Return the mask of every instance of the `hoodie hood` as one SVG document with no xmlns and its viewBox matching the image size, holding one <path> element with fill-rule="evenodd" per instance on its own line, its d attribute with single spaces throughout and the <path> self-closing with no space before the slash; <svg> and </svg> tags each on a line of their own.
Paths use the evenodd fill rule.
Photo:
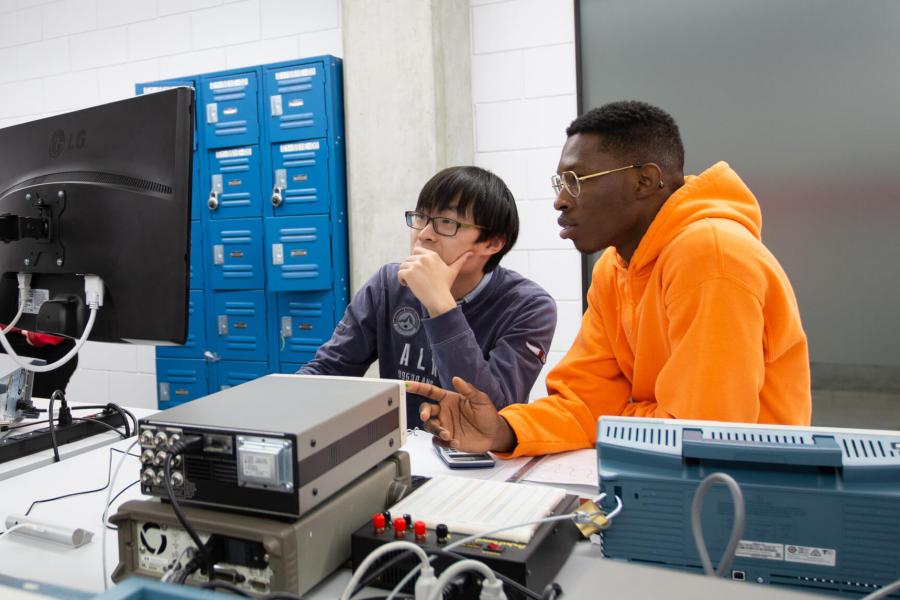
<svg viewBox="0 0 900 600">
<path fill-rule="evenodd" d="M 762 217 L 756 198 L 734 170 L 725 162 L 718 162 L 699 175 L 685 177 L 685 184 L 667 199 L 644 235 L 629 264 L 629 271 L 637 272 L 654 263 L 662 250 L 689 225 L 701 220 L 714 218 L 731 220 L 743 225 L 756 239 L 761 239 Z"/>
</svg>

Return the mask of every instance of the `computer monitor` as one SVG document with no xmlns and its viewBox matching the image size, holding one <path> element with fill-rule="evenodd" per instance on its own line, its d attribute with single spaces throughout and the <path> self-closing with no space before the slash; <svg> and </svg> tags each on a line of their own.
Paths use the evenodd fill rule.
<svg viewBox="0 0 900 600">
<path fill-rule="evenodd" d="M 16 327 L 74 338 L 82 335 L 89 313 L 85 300 L 85 273 L 101 277 L 106 294 L 88 339 L 96 341 L 156 344 L 182 344 L 186 340 L 189 284 L 190 204 L 194 96 L 191 88 L 177 88 L 0 129 L 0 323 L 9 323 L 20 309 L 17 273 L 31 273 L 31 293 Z"/>
</svg>

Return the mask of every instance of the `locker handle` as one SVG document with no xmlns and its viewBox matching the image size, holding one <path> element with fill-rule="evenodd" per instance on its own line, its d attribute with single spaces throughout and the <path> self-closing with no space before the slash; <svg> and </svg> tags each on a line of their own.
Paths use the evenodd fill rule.
<svg viewBox="0 0 900 600">
<path fill-rule="evenodd" d="M 212 211 L 216 210 L 219 206 L 219 202 L 218 197 L 215 191 L 210 193 L 208 201 L 208 208 Z"/>
<path fill-rule="evenodd" d="M 205 360 L 209 362 L 219 362 L 221 359 L 218 354 L 210 350 L 206 350 L 203 355 Z"/>
</svg>

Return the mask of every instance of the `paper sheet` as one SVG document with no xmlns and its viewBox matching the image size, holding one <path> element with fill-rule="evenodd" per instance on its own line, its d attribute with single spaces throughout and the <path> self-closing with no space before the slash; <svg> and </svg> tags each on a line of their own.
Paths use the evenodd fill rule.
<svg viewBox="0 0 900 600">
<path fill-rule="evenodd" d="M 558 454 L 545 456 L 522 477 L 523 481 L 561 485 L 574 485 L 598 489 L 598 468 L 596 450 L 592 449 L 585 449 Z"/>
</svg>

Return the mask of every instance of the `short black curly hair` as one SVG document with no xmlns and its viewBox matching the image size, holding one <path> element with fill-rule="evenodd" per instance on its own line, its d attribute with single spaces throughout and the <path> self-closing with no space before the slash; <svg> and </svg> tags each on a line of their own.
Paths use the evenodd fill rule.
<svg viewBox="0 0 900 600">
<path fill-rule="evenodd" d="M 474 223 L 481 227 L 477 243 L 496 237 L 502 238 L 505 242 L 503 248 L 488 259 L 483 272 L 490 272 L 497 266 L 502 258 L 516 243 L 519 230 L 519 221 L 515 198 L 503 180 L 492 172 L 476 166 L 455 166 L 444 169 L 433 176 L 422 188 L 416 206 L 417 211 L 433 214 L 450 209 L 452 205 L 460 217 L 464 217 L 470 210 Z"/>
<path fill-rule="evenodd" d="M 670 115 L 658 107 L 639 101 L 629 100 L 609 103 L 591 110 L 575 119 L 566 130 L 567 136 L 583 133 L 597 134 L 601 137 L 601 150 L 633 163 L 655 162 L 661 166 L 682 171 L 684 163 L 684 149 L 678 126 Z"/>
</svg>

